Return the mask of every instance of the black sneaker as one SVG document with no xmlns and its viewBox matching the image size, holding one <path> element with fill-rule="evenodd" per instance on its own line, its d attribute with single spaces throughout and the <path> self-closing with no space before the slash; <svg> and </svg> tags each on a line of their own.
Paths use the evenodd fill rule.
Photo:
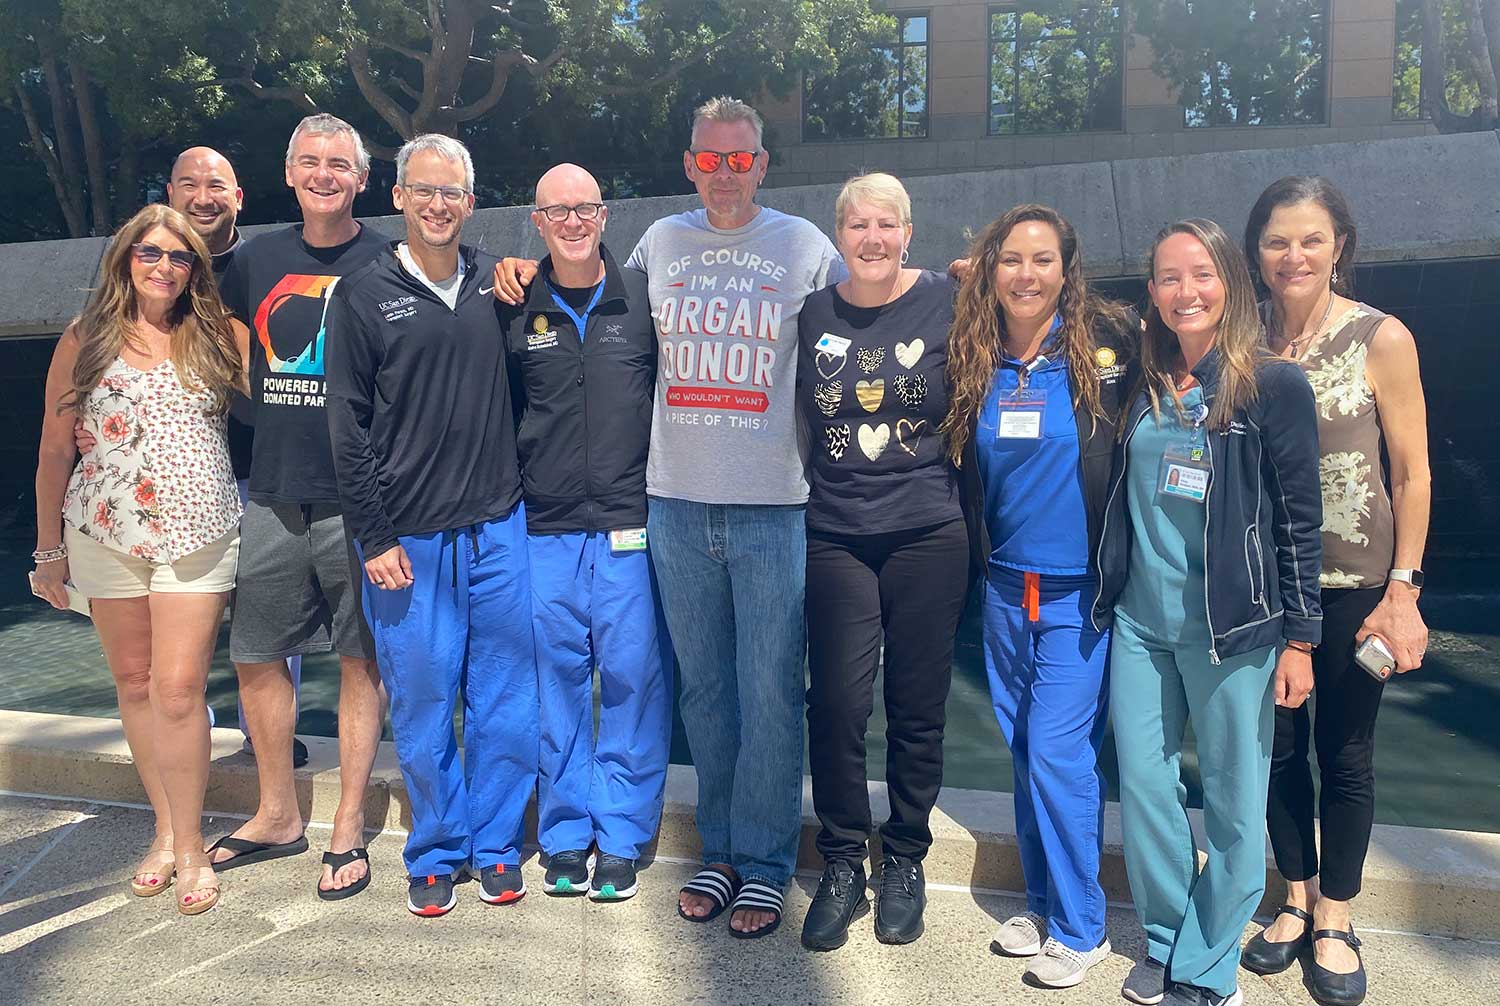
<svg viewBox="0 0 1500 1006">
<path fill-rule="evenodd" d="M 444 875 L 430 875 L 423 877 L 409 876 L 408 909 L 412 914 L 424 917 L 437 917 L 447 914 L 456 905 L 456 896 L 452 877 Z"/>
<path fill-rule="evenodd" d="M 612 901 L 629 899 L 637 892 L 638 886 L 635 860 L 604 853 L 600 853 L 593 865 L 592 878 L 589 884 L 589 897 L 595 901 Z"/>
<path fill-rule="evenodd" d="M 589 893 L 591 885 L 587 850 L 564 850 L 549 856 L 547 869 L 544 875 L 544 892 L 550 895 L 563 896 L 575 896 Z"/>
<path fill-rule="evenodd" d="M 1133 966 L 1125 979 L 1121 990 L 1123 998 L 1131 1002 L 1145 1006 L 1154 1006 L 1163 1002 L 1167 994 L 1167 979 L 1165 966 L 1149 956 Z"/>
<path fill-rule="evenodd" d="M 882 857 L 881 871 L 875 911 L 875 935 L 880 942 L 892 944 L 910 943 L 920 937 L 924 931 L 923 914 L 925 907 L 925 879 L 921 863 L 911 858 L 886 855 Z"/>
<path fill-rule="evenodd" d="M 866 880 L 862 866 L 843 859 L 834 859 L 827 862 L 814 897 L 806 915 L 801 937 L 802 945 L 809 950 L 826 951 L 837 949 L 847 941 L 849 927 L 854 919 L 861 917 L 869 911 L 869 901 L 865 892 Z"/>
<path fill-rule="evenodd" d="M 497 864 L 482 868 L 481 877 L 480 899 L 489 904 L 509 904 L 520 900 L 526 893 L 524 881 L 519 865 Z"/>
</svg>

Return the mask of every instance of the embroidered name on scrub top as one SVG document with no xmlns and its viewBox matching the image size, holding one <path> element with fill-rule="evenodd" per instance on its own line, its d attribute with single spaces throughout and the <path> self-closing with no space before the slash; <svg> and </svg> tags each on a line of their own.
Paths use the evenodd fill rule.
<svg viewBox="0 0 1500 1006">
<path fill-rule="evenodd" d="M 1211 476 L 1211 469 L 1207 453 L 1207 438 L 1205 424 L 1208 414 L 1208 406 L 1200 401 L 1188 414 L 1187 418 L 1193 424 L 1186 437 L 1168 445 L 1162 456 L 1158 474 L 1157 495 L 1163 499 L 1184 499 L 1199 503 L 1205 502 Z"/>
</svg>

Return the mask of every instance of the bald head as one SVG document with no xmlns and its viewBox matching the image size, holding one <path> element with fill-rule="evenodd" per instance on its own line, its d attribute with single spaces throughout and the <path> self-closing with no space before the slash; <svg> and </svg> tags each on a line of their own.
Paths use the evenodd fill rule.
<svg viewBox="0 0 1500 1006">
<path fill-rule="evenodd" d="M 603 272 L 600 242 L 607 219 L 607 210 L 603 207 L 600 187 L 594 177 L 584 169 L 574 164 L 564 163 L 550 168 L 539 180 L 536 189 L 536 209 L 531 216 L 548 249 L 556 277 L 566 285 L 587 286 L 598 282 Z M 545 211 L 548 207 L 564 214 L 562 220 L 552 219 Z"/>
<path fill-rule="evenodd" d="M 174 162 L 167 188 L 168 204 L 184 214 L 214 254 L 227 250 L 235 240 L 235 224 L 243 199 L 234 170 L 227 158 L 211 148 L 198 146 L 183 151 Z"/>
</svg>

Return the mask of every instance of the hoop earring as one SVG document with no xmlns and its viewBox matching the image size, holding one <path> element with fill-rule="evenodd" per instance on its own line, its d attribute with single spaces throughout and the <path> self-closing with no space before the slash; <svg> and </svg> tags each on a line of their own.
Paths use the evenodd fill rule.
<svg viewBox="0 0 1500 1006">
<path fill-rule="evenodd" d="M 904 246 L 900 258 L 900 264 L 905 265 L 909 259 L 909 247 Z"/>
</svg>

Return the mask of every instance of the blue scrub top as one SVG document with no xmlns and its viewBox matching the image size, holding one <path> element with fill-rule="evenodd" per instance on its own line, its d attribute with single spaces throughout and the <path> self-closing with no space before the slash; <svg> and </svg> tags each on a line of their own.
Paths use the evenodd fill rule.
<svg viewBox="0 0 1500 1006">
<path fill-rule="evenodd" d="M 1065 354 L 1055 340 L 1049 340 L 1030 367 L 1005 355 L 976 423 L 976 454 L 985 496 L 985 519 L 992 547 L 988 562 L 1006 569 L 1076 577 L 1089 574 L 1088 529 L 1081 460 L 1072 391 Z M 1047 393 L 1039 438 L 998 438 L 1000 400 L 1014 398 L 1022 370 L 1028 370 L 1026 388 Z M 1053 332 L 1060 328 L 1060 319 L 1054 323 Z"/>
</svg>

